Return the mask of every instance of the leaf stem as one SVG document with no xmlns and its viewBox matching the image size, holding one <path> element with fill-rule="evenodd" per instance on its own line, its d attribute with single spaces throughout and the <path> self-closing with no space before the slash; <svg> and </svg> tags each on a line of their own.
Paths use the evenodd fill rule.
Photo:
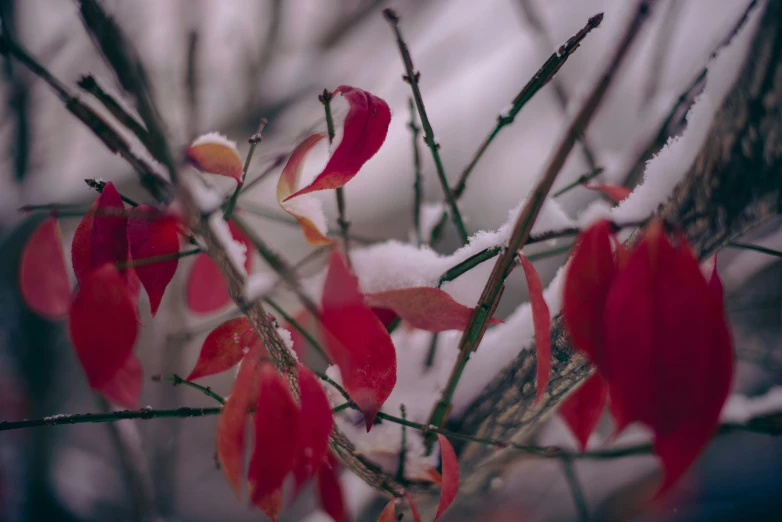
<svg viewBox="0 0 782 522">
<path fill-rule="evenodd" d="M 182 407 L 174 409 L 160 409 L 144 408 L 137 410 L 124 410 L 102 413 L 64 414 L 58 414 L 38 419 L 14 421 L 0 421 L 0 431 L 6 431 L 27 428 L 68 424 L 99 423 L 112 422 L 129 419 L 177 418 L 201 417 L 220 414 L 223 407 L 205 408 L 197 408 Z"/>
<path fill-rule="evenodd" d="M 590 519 L 589 513 L 587 505 L 580 482 L 575 472 L 575 468 L 572 459 L 567 457 L 561 459 L 563 469 L 563 473 L 567 481 L 570 488 L 577 513 L 581 522 L 588 522 Z"/>
<path fill-rule="evenodd" d="M 782 258 L 782 252 L 764 247 L 745 243 L 735 242 L 731 242 L 727 243 L 728 247 L 739 249 L 750 250 L 781 258 Z"/>
<path fill-rule="evenodd" d="M 400 450 L 398 458 L 397 478 L 400 482 L 404 480 L 405 468 L 407 437 L 407 427 L 403 424 L 401 427 L 402 432 Z M 404 404 L 400 404 L 400 410 L 401 418 L 406 421 L 407 417 L 406 408 Z"/>
<path fill-rule="evenodd" d="M 591 171 L 580 176 L 575 180 L 561 189 L 551 195 L 552 198 L 557 198 L 586 182 L 591 180 L 596 177 L 604 171 L 604 168 L 600 167 Z"/>
<path fill-rule="evenodd" d="M 262 133 L 269 121 L 265 118 L 261 118 L 258 128 L 255 134 L 248 139 L 250 146 L 243 168 L 241 180 L 238 182 L 236 187 L 226 206 L 224 214 L 224 220 L 229 220 L 235 208 L 239 195 L 241 192 L 245 182 L 248 171 L 250 165 L 256 148 L 263 138 Z"/>
<path fill-rule="evenodd" d="M 414 181 L 413 190 L 414 194 L 413 209 L 413 218 L 414 230 L 417 246 L 421 247 L 423 243 L 420 214 L 423 196 L 421 162 L 418 139 L 421 129 L 416 123 L 416 112 L 414 98 L 408 98 L 409 103 L 410 119 L 408 126 L 411 132 L 412 138 L 413 165 L 414 171 Z"/>
<path fill-rule="evenodd" d="M 130 267 L 138 267 L 156 263 L 179 259 L 199 254 L 204 251 L 200 248 L 196 248 L 186 251 L 160 255 L 137 259 L 132 259 L 131 261 L 120 263 L 116 263 L 117 270 L 124 270 Z"/>
<path fill-rule="evenodd" d="M 439 179 L 447 202 L 450 208 L 451 217 L 455 225 L 462 244 L 468 244 L 468 234 L 454 196 L 445 173 L 439 151 L 440 147 L 435 138 L 433 130 L 425 109 L 422 96 L 419 88 L 420 72 L 415 71 L 410 53 L 399 28 L 399 17 L 391 8 L 383 9 L 383 15 L 394 31 L 401 56 L 407 72 L 403 79 L 410 84 L 424 132 L 425 141 L 431 151 Z"/>
</svg>

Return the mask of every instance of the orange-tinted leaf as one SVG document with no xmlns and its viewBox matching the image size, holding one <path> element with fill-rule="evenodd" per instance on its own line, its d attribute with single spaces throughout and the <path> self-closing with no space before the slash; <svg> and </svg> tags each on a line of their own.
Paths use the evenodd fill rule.
<svg viewBox="0 0 782 522">
<path fill-rule="evenodd" d="M 377 522 L 396 522 L 395 517 L 396 513 L 395 512 L 395 500 L 393 499 L 388 502 L 378 518 Z"/>
<path fill-rule="evenodd" d="M 221 468 L 237 496 L 241 498 L 241 489 L 243 470 L 245 442 L 245 426 L 248 413 L 251 407 L 256 403 L 258 394 L 259 372 L 261 361 L 260 357 L 246 357 L 240 366 L 234 386 L 227 400 L 218 422 L 216 441 L 217 453 Z"/>
<path fill-rule="evenodd" d="M 317 491 L 320 504 L 325 512 L 336 522 L 345 522 L 347 519 L 345 511 L 345 505 L 342 491 L 336 471 L 336 462 L 329 462 L 328 460 L 323 462 L 317 471 Z"/>
<path fill-rule="evenodd" d="M 297 189 L 302 166 L 306 156 L 312 148 L 324 138 L 325 134 L 315 134 L 306 138 L 294 149 L 279 178 L 277 188 L 277 200 L 281 207 L 298 221 L 308 243 L 316 245 L 329 244 L 333 242 L 326 237 L 326 219 L 319 201 L 311 197 L 301 198 L 295 201 L 286 201 Z"/>
<path fill-rule="evenodd" d="M 230 177 L 240 183 L 243 169 L 243 163 L 236 148 L 236 144 L 218 133 L 210 133 L 197 138 L 185 151 L 186 159 L 190 162 L 199 170 L 206 173 Z"/>
<path fill-rule="evenodd" d="M 625 187 L 609 184 L 605 184 L 593 181 L 586 182 L 583 186 L 591 190 L 600 191 L 616 203 L 618 203 L 625 199 L 633 191 L 630 189 Z"/>
<path fill-rule="evenodd" d="M 416 506 L 412 498 L 409 493 L 405 490 L 404 495 L 408 501 L 412 511 L 414 522 L 421 522 L 421 518 Z"/>
<path fill-rule="evenodd" d="M 364 301 L 354 274 L 349 270 L 338 251 L 333 250 L 322 296 L 322 323 L 327 348 L 332 359 L 339 368 L 345 388 L 364 414 L 366 425 L 369 431 L 380 408 L 391 393 L 396 382 L 396 354 L 392 340 L 380 321 Z"/>
<path fill-rule="evenodd" d="M 225 308 L 231 301 L 228 291 L 228 286 L 219 269 L 207 254 L 200 254 L 196 258 L 189 276 L 187 284 L 187 300 L 188 308 L 193 312 L 201 314 L 210 314 Z M 253 256 L 249 254 L 255 249 L 252 243 L 233 221 L 229 221 L 228 225 L 234 239 L 244 244 L 247 252 L 244 265 L 247 272 L 251 273 Z"/>
<path fill-rule="evenodd" d="M 350 108 L 344 123 L 343 137 L 323 171 L 318 175 L 310 185 L 287 197 L 287 200 L 315 191 L 338 188 L 344 186 L 379 149 L 385 140 L 391 118 L 390 109 L 384 100 L 360 89 L 344 85 L 337 88 L 333 94 L 340 94 L 348 101 Z"/>
<path fill-rule="evenodd" d="M 241 317 L 226 321 L 217 327 L 208 335 L 203 344 L 195 367 L 187 378 L 188 381 L 223 372 L 233 367 L 240 362 L 245 355 L 256 345 L 263 351 L 260 339 L 252 327 L 247 317 Z"/>
<path fill-rule="evenodd" d="M 463 330 L 467 325 L 473 309 L 456 302 L 450 295 L 440 289 L 428 287 L 416 287 L 366 294 L 364 295 L 367 305 L 375 309 L 389 309 L 409 323 L 412 327 L 433 332 L 439 332 L 447 330 Z M 492 318 L 490 324 L 502 323 L 502 321 Z"/>
<path fill-rule="evenodd" d="M 137 409 L 139 406 L 139 398 L 142 390 L 143 380 L 143 370 L 140 362 L 138 358 L 135 354 L 131 354 L 109 382 L 102 386 L 99 391 L 111 402 L 129 409 Z"/>
<path fill-rule="evenodd" d="M 296 459 L 293 470 L 296 481 L 297 491 L 308 479 L 312 477 L 324 461 L 328 448 L 329 437 L 334 424 L 333 416 L 328 398 L 318 379 L 313 372 L 303 365 L 299 365 L 298 373 L 300 394 L 301 411 L 298 430 L 299 438 L 296 453 Z"/>
<path fill-rule="evenodd" d="M 442 467 L 442 478 L 440 499 L 437 512 L 434 519 L 437 520 L 450 505 L 457 495 L 459 484 L 459 477 L 458 462 L 453 447 L 445 436 L 441 434 L 437 434 L 438 439 L 441 451 Z"/>
<path fill-rule="evenodd" d="M 543 288 L 538 274 L 533 265 L 520 251 L 518 255 L 524 271 L 527 284 L 532 312 L 536 346 L 537 364 L 536 374 L 537 382 L 536 404 L 541 399 L 548 385 L 551 365 L 550 311 L 543 295 Z"/>
<path fill-rule="evenodd" d="M 264 504 L 269 497 L 279 493 L 286 475 L 292 471 L 297 443 L 300 410 L 289 391 L 285 382 L 271 363 L 263 363 L 259 371 L 259 389 L 254 420 L 255 442 L 249 465 L 248 477 L 250 496 L 254 504 Z M 277 510 L 263 511 L 271 520 L 276 520 Z"/>
<path fill-rule="evenodd" d="M 74 347 L 91 386 L 96 389 L 100 389 L 112 379 L 131 354 L 138 330 L 135 306 L 129 294 L 125 280 L 113 264 L 105 264 L 84 276 L 71 305 L 69 315 L 69 330 Z"/>
<path fill-rule="evenodd" d="M 581 233 L 576 243 L 564 283 L 562 315 L 569 334 L 574 345 L 588 356 L 593 362 L 597 362 L 601 344 L 603 316 L 606 299 L 617 270 L 611 246 L 612 226 L 610 222 L 603 220 L 596 223 Z"/>
<path fill-rule="evenodd" d="M 173 254 L 179 251 L 178 225 L 175 218 L 166 216 L 153 207 L 146 205 L 139 205 L 131 214 L 128 224 L 128 238 L 131 256 L 134 262 L 142 261 L 147 258 Z M 134 269 L 149 298 L 152 316 L 156 314 L 159 305 L 166 288 L 175 274 L 178 264 L 178 259 L 173 259 L 135 266 Z"/>
<path fill-rule="evenodd" d="M 70 283 L 67 272 L 64 250 L 62 245 L 60 229 L 56 217 L 50 217 L 42 222 L 28 239 L 21 256 L 19 277 L 20 291 L 26 305 L 34 312 L 45 317 L 54 319 L 62 317 L 67 314 L 71 299 Z"/>
<path fill-rule="evenodd" d="M 607 395 L 607 385 L 603 378 L 596 372 L 591 376 L 580 386 L 563 402 L 558 411 L 579 443 L 582 451 L 586 450 L 588 440 L 598 423 L 606 403 Z"/>
</svg>

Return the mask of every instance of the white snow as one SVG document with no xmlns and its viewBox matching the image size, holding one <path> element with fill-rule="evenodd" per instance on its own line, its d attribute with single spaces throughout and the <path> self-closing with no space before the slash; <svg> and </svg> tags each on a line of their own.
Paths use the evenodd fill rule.
<svg viewBox="0 0 782 522">
<path fill-rule="evenodd" d="M 201 135 L 192 142 L 191 146 L 195 146 L 207 144 L 214 144 L 226 146 L 232 149 L 238 153 L 237 143 L 234 141 L 229 139 L 223 134 L 216 132 L 212 132 Z"/>
<path fill-rule="evenodd" d="M 227 223 L 219 212 L 212 213 L 208 220 L 208 225 L 226 251 L 228 257 L 236 271 L 244 276 L 248 275 L 244 267 L 246 252 L 246 246 L 234 239 Z"/>
<path fill-rule="evenodd" d="M 282 327 L 279 327 L 275 329 L 282 340 L 294 360 L 298 361 L 298 356 L 296 352 L 293 347 L 293 342 L 292 337 L 290 331 Z"/>
<path fill-rule="evenodd" d="M 274 287 L 278 280 L 278 278 L 274 273 L 268 272 L 259 272 L 249 276 L 245 284 L 244 291 L 244 297 L 248 302 L 252 302 L 269 294 Z"/>
<path fill-rule="evenodd" d="M 775 413 L 782 412 L 782 387 L 777 386 L 770 389 L 763 395 L 755 397 L 749 397 L 737 394 L 731 395 L 723 408 L 721 417 L 723 422 L 745 423 L 754 417 Z"/>
</svg>

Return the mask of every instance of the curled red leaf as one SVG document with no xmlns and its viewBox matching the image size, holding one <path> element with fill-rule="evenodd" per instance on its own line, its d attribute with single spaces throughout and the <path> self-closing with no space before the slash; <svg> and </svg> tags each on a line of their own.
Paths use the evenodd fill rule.
<svg viewBox="0 0 782 522">
<path fill-rule="evenodd" d="M 607 386 L 605 380 L 596 372 L 585 381 L 563 402 L 558 411 L 579 443 L 582 451 L 586 450 L 587 444 L 590 436 L 596 427 L 599 421 L 607 400 Z"/>
<path fill-rule="evenodd" d="M 241 361 L 243 357 L 251 351 L 264 350 L 260 340 L 246 316 L 226 321 L 217 327 L 208 335 L 203 344 L 195 367 L 187 378 L 188 381 L 223 372 L 233 367 Z"/>
<path fill-rule="evenodd" d="M 532 312 L 536 347 L 537 363 L 536 375 L 537 381 L 537 388 L 536 403 L 540 401 L 547 387 L 551 368 L 550 312 L 547 304 L 543 296 L 543 288 L 539 276 L 532 263 L 523 255 L 519 251 L 518 256 L 521 261 L 527 284 Z"/>
<path fill-rule="evenodd" d="M 447 293 L 440 289 L 428 287 L 419 287 L 401 289 L 365 294 L 364 298 L 368 306 L 374 309 L 389 310 L 409 323 L 412 327 L 433 332 L 439 332 L 449 330 L 463 330 L 467 325 L 473 309 L 457 302 Z M 492 318 L 490 324 L 502 323 L 499 319 Z"/>
<path fill-rule="evenodd" d="M 325 512 L 336 522 L 345 522 L 347 518 L 345 510 L 344 496 L 339 481 L 336 471 L 336 461 L 329 459 L 320 466 L 317 471 L 317 492 L 320 504 Z"/>
<path fill-rule="evenodd" d="M 345 85 L 337 88 L 333 94 L 340 94 L 348 101 L 350 108 L 344 123 L 343 137 L 323 171 L 317 176 L 311 184 L 288 196 L 287 200 L 315 191 L 338 188 L 344 186 L 379 149 L 385 140 L 391 118 L 390 109 L 384 100 L 366 91 Z"/>
<path fill-rule="evenodd" d="M 332 359 L 339 368 L 345 388 L 364 414 L 366 425 L 369 431 L 380 408 L 391 393 L 396 382 L 396 352 L 390 336 L 378 318 L 366 304 L 359 290 L 358 280 L 345 264 L 339 252 L 334 250 L 331 257 L 322 297 L 322 325 L 327 348 Z"/>
<path fill-rule="evenodd" d="M 298 431 L 299 436 L 294 467 L 294 473 L 297 490 L 310 478 L 314 475 L 325 459 L 328 449 L 329 438 L 334 424 L 333 416 L 328 398 L 319 380 L 314 373 L 303 365 L 299 365 L 298 374 L 301 407 Z"/>
<path fill-rule="evenodd" d="M 110 381 L 130 356 L 135 342 L 138 327 L 134 302 L 129 294 L 125 280 L 113 264 L 106 264 L 84 275 L 69 311 L 69 332 L 77 354 L 91 386 L 98 390 Z"/>
<path fill-rule="evenodd" d="M 173 259 L 143 264 L 144 260 L 156 257 L 175 254 L 179 251 L 179 239 L 177 230 L 178 226 L 175 218 L 167 216 L 153 207 L 146 205 L 139 205 L 131 214 L 128 224 L 128 238 L 131 256 L 135 264 L 134 269 L 149 298 L 152 316 L 156 314 L 161 300 L 166 288 L 175 274 L 178 264 L 178 259 Z"/>
<path fill-rule="evenodd" d="M 589 181 L 583 184 L 585 188 L 601 192 L 616 203 L 620 202 L 630 195 L 632 190 L 628 188 L 620 186 L 592 181 Z"/>
<path fill-rule="evenodd" d="M 185 151 L 185 158 L 199 170 L 203 172 L 232 178 L 240 183 L 243 169 L 243 164 L 236 147 L 235 143 L 216 133 L 210 133 L 196 139 Z"/>
<path fill-rule="evenodd" d="M 442 477 L 440 498 L 437 512 L 434 519 L 436 521 L 451 504 L 457 495 L 459 484 L 459 474 L 457 457 L 452 446 L 446 437 L 441 434 L 437 434 L 438 440 L 440 445 L 442 464 Z"/>
<path fill-rule="evenodd" d="M 42 316 L 53 319 L 61 318 L 67 314 L 71 299 L 70 281 L 68 276 L 60 229 L 56 217 L 50 217 L 42 222 L 31 235 L 24 247 L 20 262 L 19 281 L 21 294 L 26 305 L 33 311 Z"/>
<path fill-rule="evenodd" d="M 131 354 L 125 362 L 115 374 L 113 378 L 101 387 L 99 391 L 111 402 L 128 409 L 137 409 L 139 406 L 139 400 L 143 384 L 143 370 L 140 362 L 138 358 L 135 354 Z"/>
</svg>

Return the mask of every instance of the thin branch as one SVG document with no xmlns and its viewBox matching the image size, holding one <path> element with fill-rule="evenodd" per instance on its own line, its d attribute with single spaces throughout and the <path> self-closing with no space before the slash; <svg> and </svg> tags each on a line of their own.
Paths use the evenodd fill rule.
<svg viewBox="0 0 782 522">
<path fill-rule="evenodd" d="M 414 177 L 413 194 L 414 192 L 413 211 L 413 217 L 414 231 L 418 248 L 422 246 L 423 242 L 421 227 L 420 217 L 423 194 L 421 164 L 421 160 L 418 139 L 421 129 L 416 123 L 416 111 L 413 98 L 409 98 L 410 120 L 408 124 L 412 137 L 412 144 Z"/>
<path fill-rule="evenodd" d="M 225 398 L 214 392 L 210 387 L 197 384 L 186 380 L 177 374 L 171 374 L 173 375 L 162 377 L 164 376 L 156 375 L 151 378 L 156 382 L 171 382 L 174 386 L 183 385 L 188 386 L 201 392 L 207 396 L 215 400 L 223 406 L 225 403 Z"/>
<path fill-rule="evenodd" d="M 185 251 L 177 252 L 168 254 L 164 254 L 156 256 L 152 256 L 144 258 L 135 258 L 128 262 L 116 263 L 117 270 L 124 270 L 130 267 L 138 267 L 166 261 L 175 260 L 203 253 L 202 248 L 196 248 Z"/>
<path fill-rule="evenodd" d="M 567 481 L 572 494 L 575 507 L 581 522 L 588 522 L 590 519 L 587 503 L 579 480 L 576 474 L 573 461 L 569 458 L 562 458 L 561 461 L 563 469 L 563 473 Z"/>
<path fill-rule="evenodd" d="M 600 167 L 593 170 L 580 176 L 575 180 L 558 191 L 552 194 L 551 198 L 555 198 L 559 197 L 573 189 L 593 179 L 603 172 L 604 168 Z"/>
<path fill-rule="evenodd" d="M 255 187 L 268 177 L 271 173 L 282 165 L 287 159 L 289 157 L 289 153 L 285 153 L 281 154 L 277 154 L 269 166 L 265 169 L 253 180 L 244 184 L 240 193 L 244 193 Z"/>
<path fill-rule="evenodd" d="M 739 249 L 750 250 L 773 256 L 777 257 L 782 258 L 782 252 L 764 247 L 756 245 L 749 244 L 736 242 L 729 242 L 726 246 L 733 248 Z"/>
<path fill-rule="evenodd" d="M 439 151 L 440 147 L 435 138 L 433 130 L 425 109 L 422 96 L 418 85 L 420 78 L 420 72 L 415 71 L 409 51 L 402 37 L 399 27 L 399 17 L 391 8 L 385 8 L 383 12 L 385 18 L 391 26 L 396 36 L 398 45 L 406 70 L 404 80 L 410 84 L 424 132 L 424 138 L 432 154 L 437 172 L 445 197 L 450 209 L 451 218 L 455 225 L 462 244 L 466 244 L 468 240 L 468 234 L 454 196 L 445 173 Z"/>
<path fill-rule="evenodd" d="M 0 421 L 0 431 L 6 431 L 26 428 L 72 424 L 115 422 L 119 420 L 134 419 L 175 418 L 185 418 L 217 415 L 222 412 L 222 407 L 204 408 L 196 408 L 183 407 L 175 409 L 161 410 L 149 408 L 143 408 L 139 410 L 125 410 L 102 413 L 60 414 L 38 419 L 14 421 Z"/>
<path fill-rule="evenodd" d="M 229 220 L 235 208 L 238 198 L 246 179 L 247 173 L 257 146 L 262 140 L 262 133 L 269 121 L 265 118 L 261 118 L 258 128 L 255 134 L 249 138 L 250 149 L 249 150 L 244 165 L 242 173 L 241 181 L 237 183 L 237 187 L 230 198 L 226 206 L 224 213 L 224 219 Z"/>
</svg>

